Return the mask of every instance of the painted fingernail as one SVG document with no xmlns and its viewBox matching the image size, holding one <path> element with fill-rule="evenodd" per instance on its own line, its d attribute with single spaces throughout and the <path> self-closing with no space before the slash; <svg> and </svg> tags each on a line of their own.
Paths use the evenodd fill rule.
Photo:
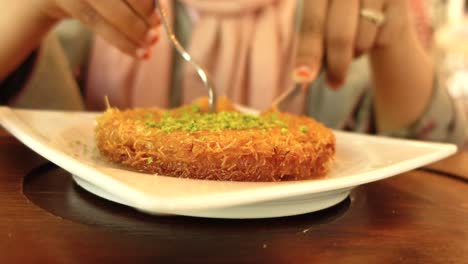
<svg viewBox="0 0 468 264">
<path fill-rule="evenodd" d="M 146 54 L 145 55 L 143 59 L 148 60 L 151 58 L 152 54 L 152 50 L 150 49 L 148 49 Z"/>
<path fill-rule="evenodd" d="M 157 26 L 160 25 L 161 19 L 159 13 L 156 11 L 155 11 L 151 14 L 150 18 L 150 22 L 153 26 Z"/>
<path fill-rule="evenodd" d="M 144 59 L 145 60 L 150 58 L 151 54 L 151 50 L 146 48 L 140 48 L 136 50 L 136 57 L 140 59 Z"/>
<path fill-rule="evenodd" d="M 299 77 L 310 78 L 311 76 L 311 69 L 307 66 L 301 66 L 297 68 L 296 69 L 296 75 Z"/>
<path fill-rule="evenodd" d="M 147 33 L 145 39 L 146 44 L 149 45 L 153 45 L 157 43 L 159 39 L 159 31 L 155 29 L 150 29 Z"/>
<path fill-rule="evenodd" d="M 297 67 L 294 71 L 294 77 L 293 77 L 295 82 L 303 83 L 304 82 L 311 82 L 313 79 L 314 78 L 312 69 L 309 67 L 304 65 Z"/>
<path fill-rule="evenodd" d="M 332 89 L 336 90 L 342 87 L 344 83 L 344 81 L 340 80 L 332 79 L 334 78 L 327 77 L 327 83 Z"/>
</svg>

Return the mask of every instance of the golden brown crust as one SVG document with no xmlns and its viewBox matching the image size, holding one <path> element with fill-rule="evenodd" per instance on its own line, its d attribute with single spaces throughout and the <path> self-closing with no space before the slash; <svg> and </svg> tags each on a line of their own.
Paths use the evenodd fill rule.
<svg viewBox="0 0 468 264">
<path fill-rule="evenodd" d="M 138 109 L 123 111 L 110 109 L 99 118 L 95 133 L 98 148 L 102 154 L 112 161 L 128 166 L 143 172 L 186 178 L 237 181 L 276 181 L 310 179 L 324 176 L 327 172 L 335 153 L 335 138 L 331 130 L 312 119 L 307 117 L 300 117 L 284 113 L 277 114 L 287 125 L 287 133 L 281 128 L 260 129 L 187 132 L 188 131 L 174 131 L 167 133 L 157 129 L 149 129 L 141 122 L 134 122 L 144 118 L 148 113 L 149 109 Z M 152 115 L 161 116 L 163 111 L 151 109 Z"/>
</svg>

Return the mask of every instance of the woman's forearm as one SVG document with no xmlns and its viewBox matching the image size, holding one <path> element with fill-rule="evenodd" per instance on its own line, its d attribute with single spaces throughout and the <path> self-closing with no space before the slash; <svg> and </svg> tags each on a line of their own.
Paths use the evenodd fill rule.
<svg viewBox="0 0 468 264">
<path fill-rule="evenodd" d="M 2 80 L 16 68 L 34 49 L 38 47 L 41 40 L 46 33 L 52 28 L 57 21 L 41 13 L 40 0 L 20 0 L 14 1 L 4 0 L 0 0 L 2 14 L 0 17 L 0 31 L 2 35 L 0 47 L 0 80 Z"/>
<path fill-rule="evenodd" d="M 426 52 L 417 38 L 416 33 L 409 29 L 408 31 L 401 34 L 386 47 L 374 49 L 370 55 L 375 88 L 375 106 L 378 130 L 382 132 L 394 130 L 407 126 L 416 121 L 423 113 L 430 99 L 433 86 L 434 76 L 434 67 L 429 55 Z"/>
</svg>

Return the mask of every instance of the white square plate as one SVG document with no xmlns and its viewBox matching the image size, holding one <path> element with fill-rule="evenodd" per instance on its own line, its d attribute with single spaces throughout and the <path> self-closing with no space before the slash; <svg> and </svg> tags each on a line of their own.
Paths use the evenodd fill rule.
<svg viewBox="0 0 468 264">
<path fill-rule="evenodd" d="M 170 214 L 192 216 L 223 218 L 260 218 L 286 216 L 312 212 L 335 205 L 347 197 L 351 189 L 359 185 L 379 180 L 402 173 L 444 158 L 456 152 L 456 146 L 449 144 L 427 143 L 335 131 L 337 148 L 336 159 L 328 175 L 322 179 L 291 182 L 269 183 L 254 183 L 195 180 L 153 175 L 132 171 L 106 161 L 99 155 L 94 143 L 94 123 L 97 113 L 22 110 L 3 107 L 0 110 L 0 122 L 5 129 L 34 151 L 71 173 L 77 184 L 89 191 L 106 199 L 133 207 L 142 211 L 153 214 Z"/>
</svg>

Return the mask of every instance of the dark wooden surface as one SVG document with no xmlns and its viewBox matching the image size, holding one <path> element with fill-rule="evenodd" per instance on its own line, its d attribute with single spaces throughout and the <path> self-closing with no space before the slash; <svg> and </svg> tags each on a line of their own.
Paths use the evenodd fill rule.
<svg viewBox="0 0 468 264">
<path fill-rule="evenodd" d="M 443 173 L 447 176 L 452 176 L 450 177 L 458 178 L 468 183 L 468 150 L 464 150 L 463 152 L 458 153 L 458 154 L 444 160 L 437 162 L 426 167 L 426 169 L 436 173 Z"/>
<path fill-rule="evenodd" d="M 172 263 L 176 262 L 229 263 L 257 262 L 262 263 L 468 263 L 468 183 L 452 175 L 467 176 L 468 159 L 462 155 L 432 166 L 430 171 L 418 170 L 356 188 L 348 200 L 327 210 L 301 216 L 260 220 L 221 220 L 167 216 L 158 217 L 145 215 L 126 207 L 114 204 L 98 198 L 75 186 L 66 172 L 49 164 L 6 133 L 0 130 L 0 263 Z M 435 170 L 441 170 L 449 173 L 439 173 Z"/>
</svg>

